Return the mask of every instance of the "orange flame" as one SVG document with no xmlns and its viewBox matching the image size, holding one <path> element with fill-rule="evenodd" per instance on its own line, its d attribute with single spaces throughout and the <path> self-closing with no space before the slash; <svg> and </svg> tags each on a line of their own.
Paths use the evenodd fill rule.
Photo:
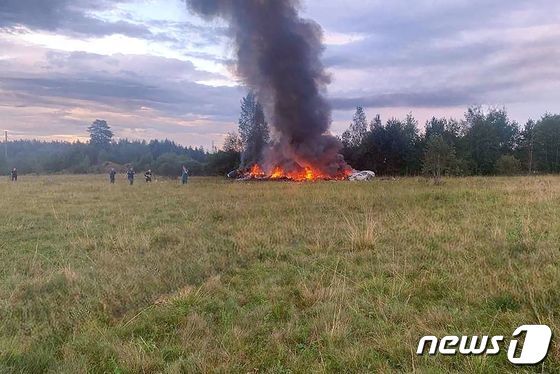
<svg viewBox="0 0 560 374">
<path fill-rule="evenodd" d="M 299 170 L 287 172 L 280 166 L 275 167 L 269 175 L 256 163 L 249 171 L 246 176 L 253 179 L 287 180 L 301 182 L 306 181 L 329 180 L 344 180 L 351 174 L 351 170 L 343 170 L 335 175 L 327 175 L 312 167 L 308 166 Z"/>
<path fill-rule="evenodd" d="M 262 169 L 258 164 L 256 164 L 250 169 L 249 174 L 249 176 L 253 178 L 262 178 L 266 176 L 266 175 Z"/>
<path fill-rule="evenodd" d="M 272 179 L 279 179 L 283 178 L 284 174 L 285 174 L 282 168 L 278 166 L 276 167 L 275 167 L 270 177 Z"/>
</svg>

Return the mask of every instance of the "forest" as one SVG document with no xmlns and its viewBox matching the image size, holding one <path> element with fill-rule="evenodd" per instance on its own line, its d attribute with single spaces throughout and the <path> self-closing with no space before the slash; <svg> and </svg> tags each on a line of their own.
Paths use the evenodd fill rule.
<svg viewBox="0 0 560 374">
<path fill-rule="evenodd" d="M 349 126 L 340 138 L 342 153 L 349 164 L 357 170 L 373 170 L 377 175 L 396 176 L 408 176 L 427 175 L 436 177 L 445 176 L 540 174 L 560 173 L 560 115 L 546 113 L 537 121 L 529 119 L 523 126 L 510 119 L 505 108 L 468 107 L 462 119 L 434 117 L 421 126 L 411 113 L 403 119 L 390 118 L 385 121 L 378 115 L 369 121 L 363 107 L 358 106 Z M 48 142 L 33 140 L 20 140 L 7 142 L 7 160 L 3 151 L 0 157 L 0 170 L 7 172 L 15 167 L 22 174 L 44 174 L 59 173 L 82 174 L 106 172 L 109 167 L 125 168 L 131 166 L 138 170 L 151 170 L 160 176 L 177 176 L 183 164 L 188 167 L 192 175 L 224 175 L 237 167 L 247 167 L 258 161 L 272 137 L 262 107 L 253 94 L 249 94 L 242 99 L 238 131 L 227 134 L 222 149 L 209 151 L 199 147 L 185 147 L 167 139 L 146 141 L 122 139 L 115 140 L 109 124 L 103 120 L 96 120 L 87 129 L 90 135 L 90 142 Z"/>
</svg>

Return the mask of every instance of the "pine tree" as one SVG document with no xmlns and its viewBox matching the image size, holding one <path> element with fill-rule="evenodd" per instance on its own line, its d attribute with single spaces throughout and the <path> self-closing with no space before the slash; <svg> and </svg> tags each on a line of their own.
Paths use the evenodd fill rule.
<svg viewBox="0 0 560 374">
<path fill-rule="evenodd" d="M 355 147 L 359 146 L 367 135 L 368 125 L 366 115 L 362 106 L 358 106 L 354 115 L 353 120 L 349 127 L 347 136 L 349 145 Z"/>
<path fill-rule="evenodd" d="M 376 114 L 376 115 L 370 124 L 370 132 L 374 132 L 374 130 L 379 128 L 382 127 L 383 127 L 380 114 Z"/>
<path fill-rule="evenodd" d="M 110 128 L 106 121 L 97 119 L 89 126 L 87 130 L 90 134 L 90 144 L 96 147 L 101 148 L 106 148 L 111 142 L 113 137 L 113 133 Z"/>
<path fill-rule="evenodd" d="M 534 159 L 535 137 L 535 122 L 530 118 L 521 132 L 519 138 L 519 142 L 517 150 L 517 154 L 519 159 L 523 164 L 525 166 L 528 173 L 532 175 L 534 168 Z"/>
<path fill-rule="evenodd" d="M 241 112 L 239 120 L 239 132 L 243 146 L 243 150 L 241 162 L 241 167 L 246 167 L 258 162 L 262 155 L 263 150 L 270 140 L 270 135 L 268 125 L 265 119 L 264 111 L 262 106 L 258 101 L 254 93 L 250 91 L 247 96 L 242 99 L 241 104 Z"/>
</svg>

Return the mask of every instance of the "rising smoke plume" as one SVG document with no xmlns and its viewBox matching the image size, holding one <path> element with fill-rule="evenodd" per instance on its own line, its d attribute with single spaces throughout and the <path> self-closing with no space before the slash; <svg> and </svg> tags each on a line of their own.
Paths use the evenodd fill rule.
<svg viewBox="0 0 560 374">
<path fill-rule="evenodd" d="M 346 166 L 339 152 L 341 145 L 335 137 L 326 134 L 331 123 L 331 109 L 324 95 L 326 87 L 330 80 L 320 60 L 320 56 L 323 50 L 321 27 L 313 21 L 300 18 L 298 14 L 299 1 L 293 0 L 186 0 L 189 9 L 206 18 L 220 17 L 229 23 L 231 34 L 235 41 L 237 56 L 237 73 L 256 94 L 263 106 L 276 136 L 275 142 L 265 156 L 265 167 L 270 168 L 279 165 L 288 168 L 312 166 L 332 175 Z"/>
</svg>

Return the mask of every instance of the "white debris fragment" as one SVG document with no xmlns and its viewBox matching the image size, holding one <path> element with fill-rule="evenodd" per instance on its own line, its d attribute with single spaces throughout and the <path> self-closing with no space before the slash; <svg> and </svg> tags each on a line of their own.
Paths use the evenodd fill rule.
<svg viewBox="0 0 560 374">
<path fill-rule="evenodd" d="M 366 170 L 364 171 L 356 171 L 351 175 L 347 178 L 351 181 L 370 181 L 374 179 L 376 174 L 372 171 Z"/>
</svg>

